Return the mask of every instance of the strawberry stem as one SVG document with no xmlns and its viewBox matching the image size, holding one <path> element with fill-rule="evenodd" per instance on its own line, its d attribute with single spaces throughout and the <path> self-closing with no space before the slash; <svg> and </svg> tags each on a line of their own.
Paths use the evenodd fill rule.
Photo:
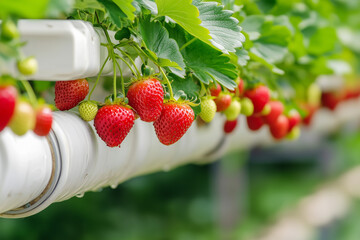
<svg viewBox="0 0 360 240">
<path fill-rule="evenodd" d="M 159 65 L 158 67 L 160 72 L 161 72 L 165 79 L 169 89 L 170 95 L 170 99 L 172 100 L 174 99 L 173 92 L 171 85 L 171 84 L 165 73 L 161 67 Z"/>
<path fill-rule="evenodd" d="M 120 72 L 121 82 L 121 84 L 123 96 L 125 96 L 125 91 L 124 80 L 122 71 L 118 62 L 116 61 L 117 66 Z"/>
<path fill-rule="evenodd" d="M 116 59 L 113 59 L 113 86 L 114 96 L 114 100 L 115 100 L 117 96 L 116 83 Z"/>
<path fill-rule="evenodd" d="M 116 85 L 116 58 L 114 52 L 113 44 L 112 43 L 109 35 L 106 28 L 102 25 L 100 25 L 103 30 L 105 35 L 108 42 L 107 49 L 108 49 L 108 53 L 110 57 L 113 62 L 113 85 L 114 97 L 115 99 L 117 94 Z"/>
<path fill-rule="evenodd" d="M 180 51 L 187 47 L 188 46 L 192 43 L 198 39 L 196 38 L 194 38 L 192 39 L 184 44 L 184 45 L 181 46 L 179 50 Z"/>
<path fill-rule="evenodd" d="M 132 69 L 130 65 L 125 59 L 118 55 L 118 58 L 122 60 L 129 68 L 134 76 L 137 77 L 137 76 L 136 72 Z"/>
<path fill-rule="evenodd" d="M 98 75 L 95 83 L 89 94 L 88 99 L 89 100 L 91 100 L 91 96 L 96 87 L 98 83 L 103 70 L 106 64 L 110 57 L 109 55 L 105 60 L 102 66 L 101 67 L 100 71 Z"/>
<path fill-rule="evenodd" d="M 146 65 L 146 63 L 144 59 L 143 58 L 142 54 L 146 56 L 146 55 L 135 46 L 133 45 L 135 44 L 130 44 L 137 52 L 143 64 Z"/>
<path fill-rule="evenodd" d="M 134 61 L 125 51 L 121 50 L 120 46 L 119 48 L 117 48 L 118 50 L 130 60 L 136 71 L 139 77 L 140 75 L 141 77 L 141 74 Z"/>
<path fill-rule="evenodd" d="M 30 84 L 27 80 L 20 80 L 20 81 L 25 89 L 29 97 L 30 103 L 35 107 L 37 104 L 37 99 L 35 94 Z"/>
</svg>

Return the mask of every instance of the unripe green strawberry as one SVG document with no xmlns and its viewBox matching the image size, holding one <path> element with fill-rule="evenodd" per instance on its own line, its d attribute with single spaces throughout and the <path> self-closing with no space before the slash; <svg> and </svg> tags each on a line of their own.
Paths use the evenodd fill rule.
<svg viewBox="0 0 360 240">
<path fill-rule="evenodd" d="M 13 21 L 9 20 L 5 20 L 1 25 L 1 36 L 6 39 L 11 40 L 11 39 L 15 39 L 19 38 L 19 34 L 20 35 L 16 25 Z"/>
<path fill-rule="evenodd" d="M 251 116 L 253 114 L 254 110 L 254 106 L 251 100 L 250 99 L 245 97 L 241 101 L 241 114 L 245 115 L 246 116 Z"/>
<path fill-rule="evenodd" d="M 261 112 L 262 117 L 263 116 L 267 116 L 271 111 L 271 106 L 267 103 L 264 107 L 262 111 Z"/>
<path fill-rule="evenodd" d="M 300 134 L 300 127 L 298 126 L 294 126 L 296 127 L 293 127 L 291 131 L 287 134 L 286 138 L 290 140 L 295 140 L 299 138 Z"/>
<path fill-rule="evenodd" d="M 17 66 L 20 73 L 24 75 L 31 75 L 37 72 L 38 68 L 38 64 L 37 60 L 33 57 L 27 57 L 17 62 Z"/>
<path fill-rule="evenodd" d="M 227 120 L 231 121 L 235 120 L 239 116 L 241 109 L 241 105 L 239 101 L 235 100 L 233 100 L 230 105 L 224 112 L 225 116 L 226 116 Z"/>
<path fill-rule="evenodd" d="M 95 117 L 98 111 L 98 107 L 96 103 L 92 101 L 83 101 L 79 106 L 79 110 L 80 116 L 83 120 L 88 121 L 92 121 Z"/>
<path fill-rule="evenodd" d="M 321 90 L 319 86 L 316 84 L 314 83 L 310 85 L 307 90 L 307 101 L 310 105 L 315 106 L 316 106 L 320 105 L 321 99 Z"/>
<path fill-rule="evenodd" d="M 216 113 L 217 107 L 216 109 L 216 105 L 213 99 L 209 98 L 203 98 L 201 102 L 201 110 L 200 114 L 199 114 L 203 121 L 204 120 L 206 122 L 211 122 L 213 119 Z"/>
<path fill-rule="evenodd" d="M 15 134 L 20 136 L 25 134 L 28 130 L 30 130 L 34 129 L 36 121 L 36 117 L 35 112 L 31 105 L 29 103 L 20 100 L 16 103 L 15 110 L 13 117 L 12 117 L 9 125 L 11 129 Z"/>
</svg>

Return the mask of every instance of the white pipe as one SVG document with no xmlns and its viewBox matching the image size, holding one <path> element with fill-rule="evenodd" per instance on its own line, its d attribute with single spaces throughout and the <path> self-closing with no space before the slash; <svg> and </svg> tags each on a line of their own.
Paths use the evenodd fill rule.
<svg viewBox="0 0 360 240">
<path fill-rule="evenodd" d="M 216 122 L 204 128 L 199 128 L 194 124 L 179 142 L 171 146 L 163 146 L 158 140 L 154 132 L 152 124 L 146 123 L 138 120 L 120 148 L 108 148 L 96 134 L 92 124 L 85 122 L 73 113 L 55 112 L 53 127 L 48 141 L 44 138 L 39 138 L 30 133 L 22 137 L 17 137 L 8 130 L 0 134 L 0 167 L 6 174 L 1 175 L 4 180 L 0 184 L 0 212 L 3 217 L 24 217 L 32 215 L 42 210 L 54 202 L 62 201 L 77 195 L 81 195 L 85 192 L 107 186 L 116 186 L 121 182 L 138 175 L 160 170 L 167 171 L 177 166 L 203 157 L 207 152 L 216 147 L 222 134 L 221 124 Z M 53 187 L 45 190 L 39 201 L 32 201 L 42 193 L 49 181 L 52 169 L 55 161 L 55 170 L 50 183 Z M 18 196 L 8 197 L 8 193 L 17 190 Z M 11 210 L 26 205 L 21 211 Z M 11 168 L 7 167 L 8 162 L 12 163 Z M 28 164 L 19 167 L 24 162 Z M 22 151 L 13 151 L 20 148 Z M 15 183 L 12 179 L 16 179 Z"/>
<path fill-rule="evenodd" d="M 81 196 L 87 191 L 97 190 L 99 188 L 109 186 L 115 187 L 120 183 L 138 175 L 156 171 L 167 171 L 177 166 L 191 162 L 200 163 L 204 160 L 211 161 L 216 159 L 227 152 L 242 149 L 248 149 L 254 146 L 274 144 L 266 127 L 255 133 L 247 130 L 245 119 L 240 119 L 240 127 L 231 135 L 224 137 L 222 128 L 224 120 L 223 116 L 218 115 L 212 123 L 206 126 L 199 127 L 194 124 L 180 141 L 170 146 L 160 144 L 154 132 L 152 124 L 146 123 L 138 120 L 120 148 L 108 148 L 97 135 L 91 123 L 85 122 L 73 113 L 55 112 L 52 131 L 48 138 L 41 138 L 29 133 L 22 137 L 15 136 L 8 128 L 0 134 L 0 165 L 1 169 L 0 194 L 0 211 L 2 217 L 24 217 L 32 215 L 44 209 L 52 203 L 68 199 L 76 195 Z M 360 98 L 340 104 L 336 112 L 324 110 L 317 114 L 311 129 L 304 130 L 303 139 L 298 142 L 288 142 L 276 143 L 291 147 L 302 145 L 313 146 L 316 140 L 309 141 L 315 136 L 320 136 L 326 132 L 323 122 L 327 122 L 327 133 L 333 130 L 350 119 L 341 116 L 348 113 L 344 109 L 351 111 L 352 120 L 359 122 L 360 116 L 360 110 L 355 107 L 360 105 Z"/>
</svg>

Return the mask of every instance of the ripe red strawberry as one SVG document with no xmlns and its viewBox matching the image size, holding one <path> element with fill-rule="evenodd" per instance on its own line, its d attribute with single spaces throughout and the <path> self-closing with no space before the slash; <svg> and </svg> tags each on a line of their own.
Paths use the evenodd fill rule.
<svg viewBox="0 0 360 240">
<path fill-rule="evenodd" d="M 240 77 L 236 80 L 237 86 L 234 90 L 230 90 L 230 92 L 235 93 L 235 95 L 239 97 L 242 96 L 243 92 L 244 94 L 244 83 L 243 79 L 241 79 Z"/>
<path fill-rule="evenodd" d="M 237 125 L 238 119 L 234 119 L 236 120 L 228 121 L 230 120 L 225 121 L 224 126 L 224 132 L 227 134 L 232 133 L 236 127 Z"/>
<path fill-rule="evenodd" d="M 161 84 L 158 79 L 154 78 L 149 78 L 134 82 L 129 88 L 127 95 L 129 101 L 129 105 L 133 108 L 143 121 L 148 122 L 152 122 L 156 120 L 161 114 L 162 107 L 164 98 L 164 92 Z"/>
<path fill-rule="evenodd" d="M 264 124 L 264 122 L 261 116 L 256 116 L 252 115 L 252 116 L 247 117 L 247 123 L 250 130 L 255 131 L 259 130 Z"/>
<path fill-rule="evenodd" d="M 269 102 L 270 98 L 270 94 L 269 89 L 265 86 L 259 86 L 255 88 L 245 91 L 245 96 L 250 99 L 253 103 L 254 107 L 254 113 L 258 113 L 262 111 L 265 105 Z"/>
<path fill-rule="evenodd" d="M 216 83 L 215 82 L 215 86 L 214 84 L 211 88 L 210 86 L 210 90 L 211 96 L 217 97 L 218 95 L 219 97 L 220 91 L 221 93 L 221 88 L 220 84 Z"/>
<path fill-rule="evenodd" d="M 53 119 L 52 114 L 52 112 L 50 108 L 46 106 L 42 106 L 36 110 L 36 122 L 34 130 L 33 130 L 35 134 L 36 134 L 39 136 L 46 136 L 50 132 L 52 124 Z"/>
<path fill-rule="evenodd" d="M 17 95 L 17 91 L 15 87 L 11 86 L 0 86 L 0 131 L 1 131 L 7 126 L 11 119 L 14 113 L 16 102 Z"/>
<path fill-rule="evenodd" d="M 88 83 L 86 79 L 76 79 L 78 80 L 66 81 L 60 81 L 56 82 L 55 87 L 55 104 L 58 109 L 62 111 L 67 110 L 68 110 L 74 107 L 85 98 L 89 91 L 89 87 Z"/>
<path fill-rule="evenodd" d="M 323 92 L 321 96 L 321 102 L 323 106 L 331 110 L 335 110 L 335 109 L 337 106 L 345 97 L 342 93 L 330 92 Z"/>
<path fill-rule="evenodd" d="M 285 115 L 281 115 L 276 119 L 277 120 L 270 125 L 269 124 L 271 135 L 274 137 L 272 138 L 278 139 L 278 140 L 283 138 L 287 135 L 288 131 L 289 123 L 287 117 L 283 116 Z"/>
<path fill-rule="evenodd" d="M 301 120 L 301 117 L 298 111 L 294 109 L 290 111 L 288 115 L 289 127 L 289 128 L 288 132 L 291 132 L 294 127 L 300 124 Z"/>
<path fill-rule="evenodd" d="M 270 125 L 277 120 L 278 117 L 282 114 L 284 110 L 284 106 L 282 102 L 278 101 L 271 101 L 268 103 L 270 107 L 270 113 L 266 115 L 263 117 L 265 122 Z"/>
<path fill-rule="evenodd" d="M 217 112 L 220 112 L 226 110 L 230 105 L 232 101 L 232 99 L 230 95 L 226 94 L 221 94 L 216 98 L 213 100 L 215 101 L 217 108 Z"/>
<path fill-rule="evenodd" d="M 107 105 L 99 109 L 97 114 L 94 120 L 94 125 L 98 135 L 109 147 L 115 147 L 120 145 L 130 131 L 134 124 L 135 118 L 134 112 L 131 109 L 121 105 L 114 104 L 112 105 Z"/>
<path fill-rule="evenodd" d="M 154 123 L 155 131 L 159 141 L 165 145 L 170 145 L 176 142 L 184 135 L 191 125 L 194 120 L 194 112 L 190 106 L 186 103 L 172 102 L 171 101 L 163 104 L 163 109 L 161 115 Z"/>
</svg>

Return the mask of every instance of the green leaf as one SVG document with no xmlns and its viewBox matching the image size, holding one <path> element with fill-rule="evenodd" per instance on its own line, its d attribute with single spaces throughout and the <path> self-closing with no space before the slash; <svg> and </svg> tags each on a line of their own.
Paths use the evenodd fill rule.
<svg viewBox="0 0 360 240">
<path fill-rule="evenodd" d="M 156 15 L 158 14 L 157 6 L 155 2 L 151 0 L 135 0 L 134 3 L 136 3 L 142 7 L 146 9 L 150 10 L 151 14 Z"/>
<path fill-rule="evenodd" d="M 278 17 L 273 21 L 266 21 L 264 16 L 249 16 L 242 24 L 244 29 L 249 35 L 250 40 L 252 40 L 252 44 L 249 55 L 250 55 L 251 59 L 261 63 L 267 67 L 273 72 L 279 74 L 284 74 L 283 70 L 277 68 L 274 64 L 282 61 L 288 52 L 288 46 L 292 36 L 292 32 L 289 28 L 289 22 L 287 21 L 283 22 L 288 26 L 282 25 L 280 21 L 282 18 Z M 247 44 L 247 46 L 251 44 Z"/>
<path fill-rule="evenodd" d="M 140 32 L 143 40 L 147 48 L 151 51 L 156 54 L 156 58 L 154 59 L 154 55 L 152 55 L 152 60 L 154 60 L 162 67 L 169 67 L 172 72 L 181 77 L 184 77 L 185 73 L 185 64 L 176 41 L 173 39 L 169 38 L 169 34 L 165 27 L 162 26 L 160 22 L 150 22 L 149 19 L 142 19 L 140 23 Z"/>
<path fill-rule="evenodd" d="M 99 0 L 97 1 L 104 5 L 105 8 L 109 14 L 111 19 L 116 25 L 117 27 L 122 28 L 122 23 L 120 18 L 124 18 L 128 17 L 126 15 L 113 1 L 109 0 Z"/>
<path fill-rule="evenodd" d="M 49 17 L 54 18 L 58 17 L 63 13 L 68 13 L 72 10 L 73 2 L 75 1 L 71 0 L 49 0 L 49 3 L 47 9 L 46 15 Z"/>
<path fill-rule="evenodd" d="M 235 52 L 235 48 L 241 47 L 245 39 L 244 35 L 240 31 L 242 30 L 238 25 L 238 20 L 232 17 L 233 11 L 223 10 L 223 6 L 219 6 L 217 2 L 202 2 L 199 0 L 194 0 L 193 3 L 199 10 L 200 14 L 201 25 L 209 30 L 212 38 L 210 41 L 214 46 L 223 51 Z"/>
<path fill-rule="evenodd" d="M 96 0 L 76 0 L 74 5 L 73 8 L 81 10 L 87 9 L 91 9 L 105 11 L 104 7 Z"/>
<path fill-rule="evenodd" d="M 250 60 L 249 52 L 244 49 L 236 49 L 236 52 L 235 53 L 237 57 L 237 64 L 241 66 L 243 66 L 247 65 L 248 60 Z"/>
<path fill-rule="evenodd" d="M 187 47 L 184 51 L 184 57 L 187 67 L 191 69 L 194 75 L 201 81 L 206 84 L 216 81 L 225 87 L 232 90 L 236 87 L 235 79 L 237 78 L 238 74 L 235 64 L 230 63 L 230 58 L 221 52 L 216 50 L 208 45 L 198 40 Z"/>
<path fill-rule="evenodd" d="M 20 48 L 13 42 L 15 41 L 9 42 L 4 42 L 0 40 L 0 60 L 8 61 L 15 58 L 19 58 L 20 56 Z M 1 65 L 1 61 L 0 61 L 0 65 Z"/>
<path fill-rule="evenodd" d="M 191 106 L 194 112 L 196 119 L 196 117 L 201 111 L 199 94 L 200 90 L 200 86 L 197 83 L 192 77 L 188 76 L 184 79 L 176 76 L 177 75 L 170 74 L 169 79 L 170 79 L 172 88 L 176 96 L 179 92 L 183 92 L 187 95 L 187 99 L 191 101 L 200 104 L 196 106 Z"/>
<path fill-rule="evenodd" d="M 9 14 L 14 15 L 20 18 L 43 18 L 45 15 L 47 8 L 49 0 L 35 0 L 37 1 L 31 0 L 1 0 L 0 3 L 0 18 L 4 18 L 9 15 Z"/>
<path fill-rule="evenodd" d="M 188 99 L 197 98 L 200 90 L 200 86 L 197 84 L 196 83 L 192 77 L 188 76 L 185 78 L 181 78 L 173 74 L 170 74 L 169 78 L 170 78 L 172 88 L 174 92 L 175 93 L 176 93 L 181 90 L 188 96 Z"/>
<path fill-rule="evenodd" d="M 285 74 L 283 73 L 285 72 L 281 69 L 280 69 L 273 64 L 269 63 L 267 60 L 262 57 L 261 56 L 260 58 L 261 54 L 256 54 L 252 52 L 249 53 L 250 59 L 251 59 L 260 63 L 261 63 L 268 68 L 274 73 L 281 75 Z"/>
<path fill-rule="evenodd" d="M 287 46 L 290 41 L 292 35 L 290 31 L 286 26 L 272 25 L 272 22 L 268 22 L 263 25 L 261 36 L 258 40 L 254 41 L 256 42 L 260 42 L 270 44 L 274 44 L 282 46 Z"/>
<path fill-rule="evenodd" d="M 133 21 L 135 17 L 134 13 L 136 9 L 135 8 L 132 4 L 133 0 L 112 0 L 126 15 L 131 21 Z"/>
<path fill-rule="evenodd" d="M 127 28 L 123 28 L 121 29 L 115 33 L 115 39 L 120 41 L 125 38 L 125 39 L 129 39 L 131 35 L 130 30 Z"/>
<path fill-rule="evenodd" d="M 309 53 L 315 55 L 322 55 L 328 52 L 330 52 L 335 49 L 335 45 L 337 42 L 337 37 L 335 28 L 331 27 L 325 27 L 323 28 L 319 28 L 310 39 L 308 50 Z"/>
<path fill-rule="evenodd" d="M 263 25 L 265 21 L 265 17 L 264 16 L 254 15 L 253 16 L 249 16 L 245 18 L 245 19 L 242 23 L 243 30 L 248 34 L 250 40 L 252 40 L 252 41 L 257 39 L 261 36 L 261 32 L 260 34 Z"/>
<path fill-rule="evenodd" d="M 166 16 L 170 18 L 177 23 L 189 33 L 207 44 L 212 45 L 210 41 L 211 38 L 209 30 L 204 27 L 200 25 L 201 21 L 199 18 L 199 10 L 195 6 L 191 4 L 192 0 L 181 0 L 183 1 L 175 0 L 155 0 L 158 8 L 158 16 Z"/>
</svg>

